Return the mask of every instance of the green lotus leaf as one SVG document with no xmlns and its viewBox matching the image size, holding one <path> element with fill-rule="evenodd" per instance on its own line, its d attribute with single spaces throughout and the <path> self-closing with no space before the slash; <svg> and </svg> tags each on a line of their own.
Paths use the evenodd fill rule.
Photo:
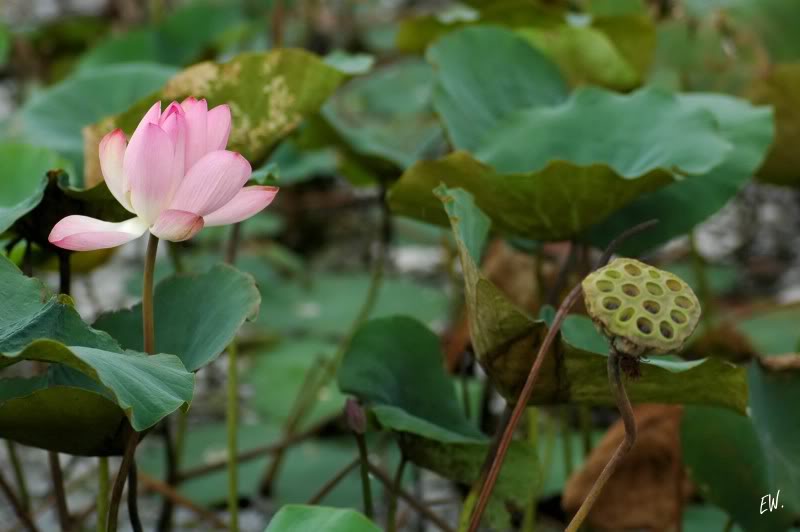
<svg viewBox="0 0 800 532">
<path fill-rule="evenodd" d="M 121 452 L 116 436 L 123 415 L 128 417 L 132 426 L 139 431 L 147 429 L 178 408 L 187 408 L 192 399 L 194 379 L 176 356 L 164 354 L 150 355 L 124 350 L 106 333 L 93 329 L 83 322 L 67 296 L 52 295 L 38 279 L 25 277 L 8 259 L 0 258 L 0 350 L 0 368 L 28 360 L 50 363 L 47 380 L 14 381 L 15 385 L 2 387 L 4 391 L 0 396 L 0 414 L 8 422 L 0 423 L 0 436 L 13 438 L 24 443 L 38 445 L 47 439 L 42 430 L 51 427 L 49 448 L 66 452 L 115 454 Z M 97 435 L 106 439 L 88 438 L 84 446 L 77 443 L 75 430 L 92 423 L 95 415 L 114 426 L 96 426 Z M 49 416 L 59 416 L 63 409 L 63 397 L 75 397 L 83 406 L 63 419 L 44 422 L 37 428 L 30 423 L 30 419 L 44 420 Z M 56 427 L 62 426 L 66 419 L 71 419 L 75 426 L 68 431 L 72 436 L 63 440 L 63 449 Z M 116 408 L 119 416 L 111 415 L 108 402 Z M 30 417 L 20 414 L 30 409 Z"/>
</svg>

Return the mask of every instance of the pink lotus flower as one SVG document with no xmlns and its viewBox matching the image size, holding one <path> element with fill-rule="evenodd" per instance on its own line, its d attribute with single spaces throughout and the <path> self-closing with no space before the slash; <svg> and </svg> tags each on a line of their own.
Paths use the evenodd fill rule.
<svg viewBox="0 0 800 532">
<path fill-rule="evenodd" d="M 121 205 L 136 216 L 123 222 L 112 223 L 80 215 L 68 216 L 57 223 L 48 237 L 52 244 L 65 249 L 83 251 L 115 247 L 140 237 L 148 230 L 157 237 L 174 242 L 190 239 L 204 227 L 231 224 L 251 217 L 269 205 L 279 190 L 275 187 L 263 186 L 244 187 L 251 175 L 251 166 L 240 154 L 225 150 L 231 126 L 230 110 L 226 104 L 208 110 L 206 101 L 188 97 L 181 105 L 173 101 L 162 114 L 160 101 L 153 105 L 145 115 L 128 142 L 123 132 L 118 129 L 105 136 L 100 143 L 99 152 L 102 174 L 110 191 Z"/>
</svg>

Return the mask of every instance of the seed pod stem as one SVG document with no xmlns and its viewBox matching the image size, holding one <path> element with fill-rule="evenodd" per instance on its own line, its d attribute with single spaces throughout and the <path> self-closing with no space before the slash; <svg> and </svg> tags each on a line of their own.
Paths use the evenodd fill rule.
<svg viewBox="0 0 800 532">
<path fill-rule="evenodd" d="M 624 440 L 619 446 L 610 460 L 604 468 L 567 528 L 565 532 L 577 532 L 581 526 L 599 497 L 605 485 L 634 444 L 637 430 L 633 410 L 624 386 L 620 362 L 622 357 L 613 347 L 610 351 L 607 363 L 609 383 L 613 393 L 624 424 L 625 434 Z"/>
</svg>

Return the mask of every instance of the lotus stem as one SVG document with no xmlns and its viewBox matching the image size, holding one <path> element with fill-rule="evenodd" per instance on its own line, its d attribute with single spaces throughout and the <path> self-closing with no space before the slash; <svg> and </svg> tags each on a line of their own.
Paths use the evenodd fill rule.
<svg viewBox="0 0 800 532">
<path fill-rule="evenodd" d="M 587 517 L 600 495 L 604 486 L 616 470 L 623 459 L 635 443 L 636 435 L 636 424 L 633 410 L 624 386 L 620 364 L 620 355 L 613 348 L 608 355 L 608 373 L 609 383 L 613 393 L 624 424 L 625 434 L 624 440 L 619 446 L 610 460 L 604 468 L 567 528 L 565 532 L 577 532 Z"/>
<path fill-rule="evenodd" d="M 98 470 L 98 484 L 97 507 L 97 532 L 105 532 L 107 528 L 107 522 L 109 506 L 109 493 L 110 489 L 109 476 L 109 462 L 108 457 L 103 456 L 99 457 Z"/>
<path fill-rule="evenodd" d="M 235 340 L 228 346 L 227 405 L 227 445 L 228 467 L 228 492 L 229 530 L 233 532 L 238 532 L 238 463 L 237 459 L 238 453 L 237 435 L 238 425 L 238 381 L 237 348 Z"/>
<path fill-rule="evenodd" d="M 144 269 L 142 299 L 143 342 L 145 352 L 150 355 L 155 354 L 155 338 L 153 296 L 154 273 L 159 239 L 151 234 L 148 241 Z M 108 532 L 116 532 L 117 528 L 119 508 L 126 481 L 131 468 L 135 462 L 134 458 L 139 439 L 139 433 L 128 424 L 129 434 L 119 471 L 116 477 L 112 491 L 108 519 Z M 132 524 L 139 518 L 135 515 L 131 515 Z M 132 509 L 136 511 L 135 501 Z M 137 496 L 134 489 L 133 498 Z"/>
</svg>

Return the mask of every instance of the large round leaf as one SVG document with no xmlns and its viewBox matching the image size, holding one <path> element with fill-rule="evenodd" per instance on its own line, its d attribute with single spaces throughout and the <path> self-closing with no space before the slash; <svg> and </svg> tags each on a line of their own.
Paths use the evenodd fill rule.
<svg viewBox="0 0 800 532">
<path fill-rule="evenodd" d="M 655 218 L 659 220 L 658 224 L 624 243 L 619 252 L 629 255 L 636 255 L 687 232 L 723 207 L 744 185 L 760 165 L 773 138 L 772 112 L 768 108 L 752 106 L 741 100 L 727 96 L 711 94 L 686 94 L 678 97 L 685 108 L 710 111 L 720 126 L 720 131 L 734 148 L 726 154 L 723 162 L 705 174 L 682 180 L 643 196 L 589 231 L 587 238 L 599 247 L 604 247 L 617 235 L 636 224 Z"/>
<path fill-rule="evenodd" d="M 261 299 L 253 277 L 227 265 L 218 265 L 206 273 L 198 274 L 179 274 L 166 278 L 156 285 L 154 298 L 156 351 L 177 354 L 189 371 L 195 371 L 215 359 L 233 339 L 244 322 L 257 316 Z M 93 327 L 110 333 L 125 349 L 143 350 L 141 303 L 131 308 L 102 315 L 96 321 Z"/>
<path fill-rule="evenodd" d="M 84 151 L 82 129 L 106 116 L 123 111 L 138 100 L 164 84 L 175 71 L 172 67 L 152 64 L 125 64 L 105 67 L 101 70 L 94 70 L 80 73 L 37 93 L 24 104 L 20 113 L 25 137 L 35 144 L 49 147 L 69 157 L 80 169 Z M 97 143 L 90 150 L 96 154 Z"/>
<path fill-rule="evenodd" d="M 205 1 L 196 1 L 180 7 L 170 14 L 161 22 L 154 26 L 133 30 L 107 39 L 100 43 L 83 56 L 78 65 L 80 69 L 103 67 L 110 64 L 133 62 L 152 62 L 179 66 L 197 59 L 198 55 L 225 31 L 232 29 L 244 21 L 241 10 L 241 6 L 236 3 L 227 3 L 223 4 Z"/>
<path fill-rule="evenodd" d="M 305 531 L 326 532 L 379 532 L 380 528 L 363 515 L 353 510 L 301 505 L 288 505 L 281 508 L 271 521 L 265 532 L 286 532 Z"/>
<path fill-rule="evenodd" d="M 431 67 L 422 61 L 402 61 L 373 72 L 366 77 L 354 79 L 339 91 L 324 108 L 323 115 L 336 132 L 356 154 L 387 160 L 399 168 L 406 168 L 421 158 L 442 138 L 442 129 L 433 113 L 431 103 L 434 77 Z"/>
<path fill-rule="evenodd" d="M 721 132 L 714 115 L 694 100 L 674 96 L 655 89 L 644 89 L 628 95 L 620 95 L 597 89 L 580 89 L 567 103 L 552 107 L 536 107 L 518 111 L 513 117 L 498 121 L 475 152 L 475 158 L 463 152 L 457 152 L 437 161 L 423 161 L 410 168 L 390 190 L 389 203 L 397 213 L 440 224 L 447 223 L 431 191 L 440 183 L 469 190 L 500 231 L 538 239 L 555 240 L 573 237 L 617 211 L 643 194 L 650 193 L 686 174 L 701 174 L 715 168 L 731 154 L 733 144 Z M 692 182 L 701 176 L 691 176 L 678 182 Z M 621 127 L 609 130 L 608 123 L 618 123 Z"/>
<path fill-rule="evenodd" d="M 70 386 L 47 386 L 46 377 L 35 379 L 1 379 L 0 384 L 5 390 L 0 401 L 0 435 L 5 438 L 35 447 L 76 455 L 91 456 L 121 454 L 125 446 L 124 413 L 107 395 L 89 389 Z"/>
<path fill-rule="evenodd" d="M 437 85 L 434 95 L 434 104 L 455 147 L 471 151 L 479 148 L 488 133 L 501 121 L 521 109 L 545 105 L 553 105 L 561 102 L 567 97 L 567 87 L 557 67 L 525 40 L 511 31 L 495 27 L 474 27 L 457 31 L 443 37 L 428 49 L 427 57 L 437 71 Z"/>
<path fill-rule="evenodd" d="M 490 445 L 489 441 L 466 416 L 455 394 L 456 382 L 445 373 L 439 338 L 420 322 L 406 316 L 370 320 L 360 328 L 351 341 L 338 374 L 339 385 L 342 391 L 355 395 L 367 404 L 383 427 L 397 432 L 404 455 L 415 464 L 462 483 L 471 484 L 477 481 Z M 537 456 L 534 448 L 525 442 L 515 442 L 510 448 L 496 487 L 487 517 L 496 528 L 508 528 L 507 504 L 521 508 L 535 491 L 539 478 Z"/>
<path fill-rule="evenodd" d="M 658 169 L 678 175 L 696 175 L 705 173 L 721 163 L 732 149 L 732 145 L 721 132 L 714 115 L 700 105 L 692 105 L 679 97 L 659 89 L 647 88 L 625 95 L 594 88 L 576 90 L 570 99 L 561 105 L 521 109 L 489 131 L 475 154 L 478 159 L 504 173 L 536 171 L 552 161 L 567 161 L 579 166 L 603 164 L 625 179 L 637 178 Z"/>
<path fill-rule="evenodd" d="M 63 160 L 55 153 L 45 148 L 13 143 L 0 144 L 0 235 L 12 226 L 14 222 L 35 208 L 41 200 L 48 181 L 46 175 L 48 171 L 63 165 Z"/>
<path fill-rule="evenodd" d="M 112 454 L 122 452 L 116 435 L 121 428 L 120 421 L 124 414 L 136 430 L 145 430 L 180 407 L 187 407 L 192 398 L 194 379 L 176 356 L 162 354 L 150 356 L 131 351 L 126 352 L 106 333 L 93 329 L 83 322 L 68 297 L 52 295 L 37 279 L 26 277 L 4 257 L 0 259 L 0 368 L 28 360 L 51 363 L 48 375 L 44 380 L 20 381 L 4 381 L 0 395 L 0 410 L 6 422 L 0 424 L 0 435 L 34 445 L 47 441 L 50 449 L 83 454 Z M 93 423 L 96 431 L 81 444 L 75 431 Z M 67 416 L 62 415 L 64 398 L 75 398 L 76 408 Z M 68 420 L 72 427 L 62 442 L 56 430 Z M 34 418 L 42 422 L 34 426 L 30 421 Z M 111 414 L 112 406 L 118 415 Z"/>
</svg>

